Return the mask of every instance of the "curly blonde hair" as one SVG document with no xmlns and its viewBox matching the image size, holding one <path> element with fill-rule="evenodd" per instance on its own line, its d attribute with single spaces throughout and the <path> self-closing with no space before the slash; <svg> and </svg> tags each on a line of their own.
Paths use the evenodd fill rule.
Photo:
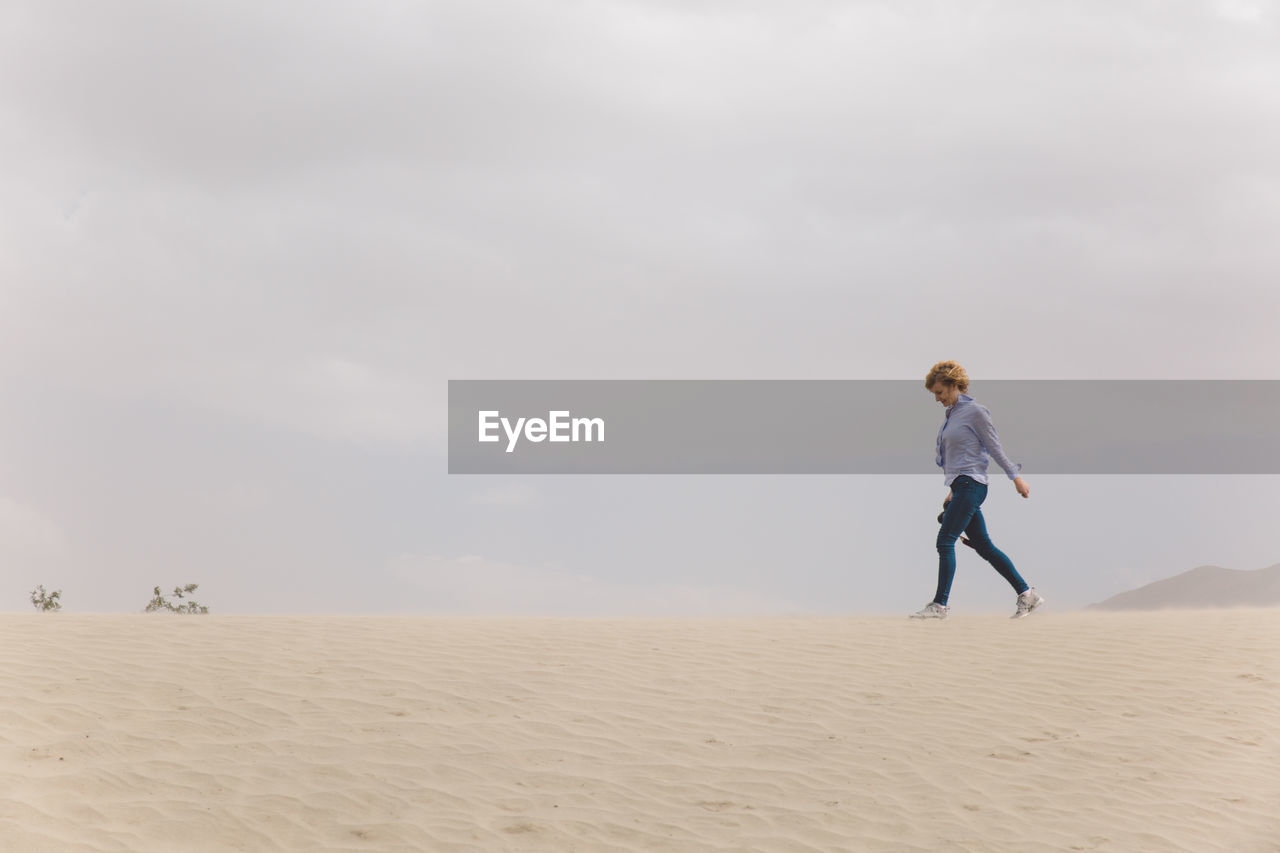
<svg viewBox="0 0 1280 853">
<path fill-rule="evenodd" d="M 955 385 L 961 393 L 966 392 L 969 386 L 969 378 L 967 373 L 961 365 L 954 361 L 940 361 L 931 368 L 925 379 L 925 387 L 931 391 L 934 384 L 940 381 L 948 385 Z"/>
</svg>

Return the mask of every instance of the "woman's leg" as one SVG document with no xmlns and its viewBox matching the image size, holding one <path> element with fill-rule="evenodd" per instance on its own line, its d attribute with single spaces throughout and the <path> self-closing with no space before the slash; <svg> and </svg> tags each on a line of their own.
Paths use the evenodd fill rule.
<svg viewBox="0 0 1280 853">
<path fill-rule="evenodd" d="M 952 500 L 947 504 L 936 542 L 939 559 L 938 582 L 933 602 L 943 605 L 947 605 L 956 567 L 955 543 L 961 532 L 967 528 L 985 496 L 985 487 L 966 477 L 952 483 Z"/>
<path fill-rule="evenodd" d="M 994 545 L 988 534 L 980 508 L 975 510 L 965 530 L 967 536 L 977 552 L 996 569 L 999 574 L 1020 594 L 1028 589 L 1028 585 L 1019 574 L 1007 556 Z"/>
</svg>

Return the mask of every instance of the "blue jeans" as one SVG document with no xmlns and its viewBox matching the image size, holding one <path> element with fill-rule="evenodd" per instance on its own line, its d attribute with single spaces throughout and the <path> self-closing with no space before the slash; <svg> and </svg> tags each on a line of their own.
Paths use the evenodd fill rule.
<svg viewBox="0 0 1280 853">
<path fill-rule="evenodd" d="M 1019 594 L 1028 589 L 1028 585 L 1018 573 L 1007 556 L 994 545 L 989 537 L 980 507 L 988 494 L 988 487 L 966 475 L 960 475 L 951 484 L 952 500 L 947 504 L 937 539 L 937 550 L 939 554 L 939 568 L 937 589 L 933 601 L 946 606 L 956 567 L 955 544 L 962 530 L 977 552 L 997 570 Z"/>
</svg>

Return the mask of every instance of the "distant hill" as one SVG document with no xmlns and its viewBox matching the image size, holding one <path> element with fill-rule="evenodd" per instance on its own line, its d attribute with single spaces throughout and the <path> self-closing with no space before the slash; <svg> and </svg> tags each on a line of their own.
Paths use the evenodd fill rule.
<svg viewBox="0 0 1280 853">
<path fill-rule="evenodd" d="M 1178 575 L 1118 594 L 1101 602 L 1089 605 L 1088 609 L 1122 610 L 1175 609 L 1230 607 L 1269 607 L 1280 606 L 1280 563 L 1267 568 L 1249 571 L 1228 569 L 1216 566 L 1201 566 Z"/>
</svg>

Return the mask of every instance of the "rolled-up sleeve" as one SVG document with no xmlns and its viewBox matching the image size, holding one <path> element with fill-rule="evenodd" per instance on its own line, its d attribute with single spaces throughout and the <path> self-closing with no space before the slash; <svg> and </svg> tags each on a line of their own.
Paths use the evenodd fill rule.
<svg viewBox="0 0 1280 853">
<path fill-rule="evenodd" d="M 972 426 L 989 455 L 1006 473 L 1010 480 L 1016 479 L 1022 467 L 1021 463 L 1014 463 L 1008 458 L 1001 445 L 993 422 L 989 412 L 985 407 L 979 406 L 973 421 Z"/>
</svg>

